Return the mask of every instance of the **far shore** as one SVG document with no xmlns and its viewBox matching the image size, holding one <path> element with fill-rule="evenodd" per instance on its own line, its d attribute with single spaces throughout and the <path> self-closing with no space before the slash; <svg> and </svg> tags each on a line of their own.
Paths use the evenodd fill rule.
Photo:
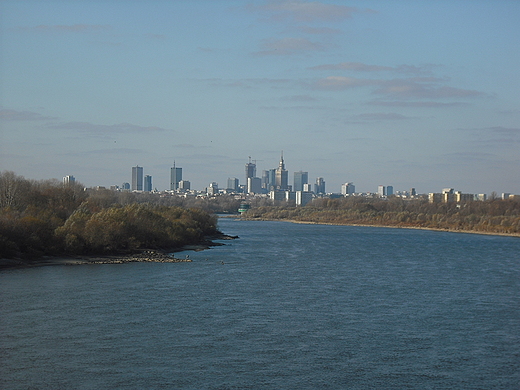
<svg viewBox="0 0 520 390">
<path fill-rule="evenodd" d="M 306 221 L 283 219 L 267 219 L 260 218 L 256 219 L 245 219 L 251 221 L 275 221 L 302 224 L 330 225 L 335 226 L 350 226 L 371 227 L 388 228 L 401 229 L 424 230 L 443 232 L 458 233 L 476 234 L 487 235 L 500 236 L 513 237 L 520 238 L 520 234 L 510 233 L 490 232 L 470 230 L 455 229 L 441 228 L 432 228 L 424 227 L 387 225 L 367 224 L 339 223 L 324 222 Z"/>
</svg>

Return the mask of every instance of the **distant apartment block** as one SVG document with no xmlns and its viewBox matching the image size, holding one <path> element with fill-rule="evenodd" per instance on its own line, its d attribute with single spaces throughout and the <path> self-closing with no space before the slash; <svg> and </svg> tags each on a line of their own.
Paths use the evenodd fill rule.
<svg viewBox="0 0 520 390">
<path fill-rule="evenodd" d="M 295 194 L 295 201 L 297 206 L 304 206 L 310 202 L 312 201 L 313 197 L 314 196 L 312 192 L 300 191 L 296 191 Z"/>
<path fill-rule="evenodd" d="M 441 193 L 428 193 L 428 199 L 430 203 L 452 203 L 450 202 L 459 203 L 463 203 L 473 201 L 485 201 L 487 197 L 485 194 L 473 194 L 463 193 L 460 191 L 456 191 L 452 188 L 444 188 Z"/>
<path fill-rule="evenodd" d="M 63 184 L 66 185 L 74 184 L 75 182 L 76 181 L 74 176 L 70 175 L 63 177 Z"/>
<path fill-rule="evenodd" d="M 186 180 L 182 180 L 179 182 L 178 189 L 180 191 L 189 191 L 191 187 L 191 185 L 190 181 Z"/>
<path fill-rule="evenodd" d="M 341 186 L 341 194 L 345 196 L 352 195 L 355 193 L 355 187 L 353 183 L 351 182 L 347 182 Z"/>
</svg>

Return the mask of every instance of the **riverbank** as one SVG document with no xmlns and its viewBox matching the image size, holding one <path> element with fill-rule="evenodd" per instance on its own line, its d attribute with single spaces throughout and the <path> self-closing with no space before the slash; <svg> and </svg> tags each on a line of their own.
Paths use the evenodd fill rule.
<svg viewBox="0 0 520 390">
<path fill-rule="evenodd" d="M 520 238 L 520 234 L 509 233 L 491 232 L 458 229 L 438 228 L 432 228 L 416 226 L 404 226 L 388 225 L 366 224 L 351 224 L 347 223 L 343 224 L 339 223 L 326 223 L 310 221 L 288 220 L 273 220 L 271 221 L 283 221 L 292 223 L 325 225 L 344 226 L 376 227 L 387 228 L 404 229 L 423 230 L 444 232 L 457 233 L 477 234 L 488 235 L 514 237 Z"/>
<path fill-rule="evenodd" d="M 78 255 L 46 256 L 35 259 L 0 259 L 0 269 L 21 268 L 62 265 L 84 265 L 107 264 L 120 264 L 136 262 L 171 263 L 192 262 L 188 255 L 181 257 L 175 257 L 175 253 L 183 251 L 200 251 L 209 249 L 213 246 L 226 245 L 212 240 L 232 240 L 238 238 L 238 236 L 231 236 L 223 234 L 219 234 L 208 237 L 199 244 L 187 245 L 180 248 L 174 248 L 166 250 L 145 249 L 134 253 L 128 254 L 100 255 Z"/>
</svg>

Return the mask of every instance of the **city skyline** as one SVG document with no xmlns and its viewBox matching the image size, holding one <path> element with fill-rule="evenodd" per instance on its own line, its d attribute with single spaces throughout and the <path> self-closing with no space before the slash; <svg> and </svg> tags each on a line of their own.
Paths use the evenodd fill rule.
<svg viewBox="0 0 520 390">
<path fill-rule="evenodd" d="M 448 186 L 469 193 L 520 193 L 520 25 L 520 2 L 510 1 L 358 1 L 260 1 L 256 0 L 113 2 L 7 0 L 0 2 L 2 42 L 0 46 L 2 98 L 0 109 L 0 168 L 36 180 L 74 175 L 85 186 L 109 186 L 131 181 L 128 170 L 138 162 L 153 179 L 153 188 L 169 189 L 173 160 L 181 167 L 192 188 L 201 189 L 216 181 L 223 187 L 229 177 L 244 179 L 244 165 L 250 155 L 257 164 L 257 177 L 264 170 L 277 168 L 281 150 L 285 151 L 290 185 L 295 171 L 308 172 L 309 182 L 323 176 L 329 193 L 339 191 L 341 185 L 351 181 L 359 192 L 375 192 L 381 183 L 398 190 L 416 188 L 419 193 L 436 192 Z"/>
</svg>

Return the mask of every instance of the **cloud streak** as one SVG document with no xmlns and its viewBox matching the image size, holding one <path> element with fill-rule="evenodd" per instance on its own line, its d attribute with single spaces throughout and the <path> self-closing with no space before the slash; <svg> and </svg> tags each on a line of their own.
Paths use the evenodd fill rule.
<svg viewBox="0 0 520 390">
<path fill-rule="evenodd" d="M 260 51 L 254 53 L 255 56 L 292 55 L 325 50 L 324 47 L 321 43 L 313 42 L 304 38 L 284 38 L 280 39 L 266 39 L 262 42 Z"/>
<path fill-rule="evenodd" d="M 324 64 L 308 68 L 311 70 L 328 70 L 326 71 L 335 70 L 361 72 L 393 72 L 405 74 L 428 75 L 432 74 L 432 68 L 436 66 L 431 64 L 420 66 L 408 65 L 404 64 L 393 67 L 390 66 L 374 65 L 365 64 L 360 62 L 344 62 L 336 64 Z"/>
<path fill-rule="evenodd" d="M 437 85 L 443 79 L 433 78 L 416 78 L 387 80 L 373 79 L 366 79 L 338 76 L 330 76 L 318 80 L 312 84 L 312 88 L 317 90 L 338 91 L 343 91 L 355 88 L 364 87 L 375 87 L 372 93 L 378 95 L 384 95 L 387 97 L 397 99 L 433 99 L 464 98 L 481 96 L 484 94 L 475 90 L 469 90 L 446 86 Z"/>
<path fill-rule="evenodd" d="M 61 123 L 47 125 L 46 128 L 50 129 L 75 131 L 86 134 L 95 135 L 124 134 L 122 133 L 147 133 L 168 131 L 167 129 L 151 126 L 145 127 L 128 123 L 124 123 L 111 125 L 102 125 L 85 122 L 67 122 Z"/>
<path fill-rule="evenodd" d="M 31 121 L 50 120 L 54 120 L 58 118 L 52 117 L 42 115 L 38 113 L 27 111 L 19 111 L 7 109 L 0 109 L 0 120 L 5 121 Z"/>
<path fill-rule="evenodd" d="M 247 7 L 249 11 L 262 14 L 270 20 L 281 22 L 289 21 L 290 22 L 314 22 L 321 21 L 338 22 L 352 17 L 354 13 L 367 12 L 376 12 L 370 10 L 362 11 L 357 8 L 333 4 L 327 4 L 320 2 L 311 2 L 296 0 L 288 0 L 284 1 L 273 1 L 261 6 L 257 6 L 251 5 Z"/>
<path fill-rule="evenodd" d="M 40 25 L 33 27 L 25 28 L 21 29 L 40 33 L 90 33 L 106 31 L 111 29 L 111 26 L 107 25 L 101 25 L 77 24 L 72 25 Z"/>
</svg>

